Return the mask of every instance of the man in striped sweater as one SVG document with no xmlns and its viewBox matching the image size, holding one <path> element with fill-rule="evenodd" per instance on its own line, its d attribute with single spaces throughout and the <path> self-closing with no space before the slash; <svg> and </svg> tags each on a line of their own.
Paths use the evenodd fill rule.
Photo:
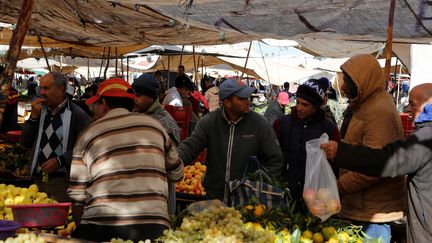
<svg viewBox="0 0 432 243">
<path fill-rule="evenodd" d="M 108 241 L 114 237 L 133 240 L 154 239 L 162 235 L 163 231 L 169 228 L 169 219 L 167 209 L 168 181 L 176 181 L 181 179 L 183 175 L 183 165 L 179 158 L 172 141 L 162 125 L 148 115 L 131 113 L 133 108 L 135 95 L 130 85 L 121 78 L 113 78 L 103 82 L 98 90 L 96 95 L 86 101 L 97 120 L 81 134 L 74 148 L 68 194 L 74 204 L 73 211 L 75 219 L 79 224 L 73 236 L 79 238 L 95 241 Z"/>
</svg>

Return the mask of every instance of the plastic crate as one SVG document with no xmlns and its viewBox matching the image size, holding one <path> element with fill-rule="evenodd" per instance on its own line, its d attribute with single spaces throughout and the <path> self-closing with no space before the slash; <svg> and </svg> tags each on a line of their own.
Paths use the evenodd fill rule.
<svg viewBox="0 0 432 243">
<path fill-rule="evenodd" d="M 163 107 L 170 113 L 170 114 L 173 118 L 175 120 L 178 122 L 185 122 L 189 123 L 192 107 L 188 106 L 175 106 L 167 105 Z"/>
<path fill-rule="evenodd" d="M 55 203 L 51 204 L 42 204 L 20 205 L 12 205 L 6 206 L 12 208 L 12 212 L 15 220 L 23 226 L 21 227 L 52 227 L 64 225 L 66 224 L 69 211 L 71 203 Z"/>
<path fill-rule="evenodd" d="M 21 139 L 22 131 L 18 130 L 20 131 L 11 131 L 7 132 L 7 141 L 10 143 L 17 143 L 21 142 Z"/>
<path fill-rule="evenodd" d="M 400 113 L 400 116 L 401 120 L 405 135 L 407 138 L 414 130 L 414 124 L 411 119 L 409 114 L 407 113 Z"/>
<path fill-rule="evenodd" d="M 169 112 L 178 125 L 180 129 L 180 136 L 181 140 L 182 140 L 186 139 L 189 135 L 190 127 L 190 117 L 191 115 L 192 107 L 188 106 L 176 106 L 166 105 L 164 108 Z"/>
<path fill-rule="evenodd" d="M 202 151 L 201 152 L 194 161 L 198 161 L 202 163 L 205 163 L 206 158 L 207 154 L 207 148 L 206 148 Z"/>
<path fill-rule="evenodd" d="M 178 125 L 180 129 L 180 139 L 182 140 L 186 139 L 189 135 L 189 130 L 190 124 L 188 123 L 181 122 L 177 122 Z"/>
<path fill-rule="evenodd" d="M 16 229 L 17 230 L 22 227 L 21 226 L 18 222 L 14 221 L 6 220 L 0 220 L 0 240 L 5 240 L 10 237 L 14 237 L 16 233 Z"/>
</svg>

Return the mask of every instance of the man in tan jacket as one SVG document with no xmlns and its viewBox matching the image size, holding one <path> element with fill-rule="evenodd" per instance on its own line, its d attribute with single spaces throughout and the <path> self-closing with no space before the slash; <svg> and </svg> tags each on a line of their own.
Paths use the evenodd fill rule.
<svg viewBox="0 0 432 243">
<path fill-rule="evenodd" d="M 343 141 L 352 145 L 360 145 L 375 148 L 380 148 L 393 141 L 403 139 L 404 135 L 400 117 L 390 95 L 385 91 L 385 82 L 381 67 L 375 58 L 369 55 L 358 55 L 349 59 L 341 66 L 344 76 L 344 83 L 341 89 L 349 99 L 349 103 L 341 129 L 341 134 Z M 342 208 L 339 216 L 355 221 L 363 226 L 366 233 L 373 238 L 382 238 L 384 242 L 390 242 L 391 232 L 389 222 L 401 219 L 404 215 L 406 202 L 406 190 L 405 177 L 387 178 L 380 178 L 368 176 L 356 172 L 343 170 L 338 181 L 338 186 L 342 201 Z"/>
</svg>

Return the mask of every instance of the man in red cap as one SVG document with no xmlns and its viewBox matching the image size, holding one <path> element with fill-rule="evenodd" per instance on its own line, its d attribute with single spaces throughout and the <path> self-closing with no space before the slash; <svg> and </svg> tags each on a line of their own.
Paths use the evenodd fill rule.
<svg viewBox="0 0 432 243">
<path fill-rule="evenodd" d="M 164 230 L 170 227 L 167 207 L 168 187 L 168 182 L 180 180 L 183 175 L 183 164 L 178 157 L 177 152 L 173 143 L 163 126 L 157 121 L 149 116 L 137 113 L 131 113 L 134 106 L 135 95 L 131 86 L 121 78 L 113 78 L 103 82 L 95 95 L 86 101 L 96 118 L 92 125 L 82 133 L 74 148 L 68 193 L 73 203 L 73 214 L 78 225 L 72 236 L 98 242 L 108 241 L 115 237 L 137 241 L 144 239 L 154 240 L 162 235 Z"/>
</svg>

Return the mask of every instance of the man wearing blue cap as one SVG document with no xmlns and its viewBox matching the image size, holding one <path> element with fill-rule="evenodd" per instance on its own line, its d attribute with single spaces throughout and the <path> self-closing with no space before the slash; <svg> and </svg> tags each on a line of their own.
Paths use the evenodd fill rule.
<svg viewBox="0 0 432 243">
<path fill-rule="evenodd" d="M 208 148 L 206 160 L 207 172 L 204 181 L 208 199 L 219 199 L 228 204 L 228 182 L 242 177 L 251 156 L 256 156 L 271 173 L 275 176 L 279 175 L 283 165 L 283 157 L 275 134 L 269 123 L 260 115 L 250 110 L 250 95 L 254 92 L 253 88 L 249 87 L 239 80 L 230 79 L 223 82 L 220 86 L 219 97 L 222 102 L 222 108 L 208 114 L 201 118 L 190 137 L 180 144 L 179 149 L 179 153 L 180 157 L 185 164 L 190 164 L 204 148 Z"/>
</svg>

